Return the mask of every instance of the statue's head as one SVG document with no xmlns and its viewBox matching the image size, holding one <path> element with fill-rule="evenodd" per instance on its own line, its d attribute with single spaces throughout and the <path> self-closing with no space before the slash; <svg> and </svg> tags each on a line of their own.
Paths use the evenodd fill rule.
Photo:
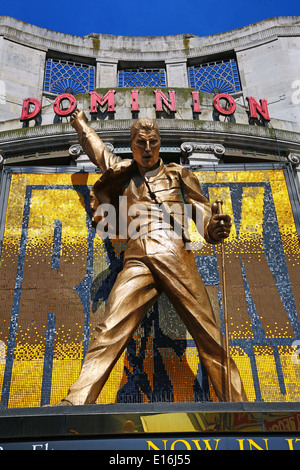
<svg viewBox="0 0 300 470">
<path fill-rule="evenodd" d="M 142 173 L 144 173 L 156 167 L 158 163 L 160 146 L 161 144 L 159 128 L 155 120 L 145 118 L 141 118 L 134 122 L 131 128 L 131 138 L 130 143 L 133 154 L 133 157 Z"/>
</svg>

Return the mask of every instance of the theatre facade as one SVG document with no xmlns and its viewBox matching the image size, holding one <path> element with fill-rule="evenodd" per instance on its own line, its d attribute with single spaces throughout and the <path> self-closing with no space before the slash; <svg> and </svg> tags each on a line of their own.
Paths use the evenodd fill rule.
<svg viewBox="0 0 300 470">
<path fill-rule="evenodd" d="M 231 216 L 233 225 L 230 237 L 225 241 L 225 260 L 230 353 L 240 372 L 250 405 L 260 405 L 258 413 L 264 412 L 263 431 L 298 432 L 300 425 L 300 327 L 300 209 L 300 17 L 275 17 L 235 30 L 205 37 L 188 34 L 154 37 L 125 37 L 94 33 L 81 37 L 51 31 L 7 17 L 0 17 L 0 256 L 0 293 L 1 317 L 0 340 L 0 380 L 1 408 L 6 412 L 17 409 L 48 410 L 42 406 L 60 401 L 78 376 L 90 339 L 104 310 L 110 290 L 121 267 L 124 243 L 99 238 L 90 221 L 89 190 L 101 175 L 79 145 L 77 135 L 70 123 L 70 114 L 77 108 L 83 109 L 91 125 L 113 153 L 131 159 L 130 128 L 135 118 L 146 117 L 157 119 L 162 141 L 160 155 L 165 164 L 174 162 L 189 168 L 199 179 L 203 193 L 212 203 L 220 197 L 224 202 L 223 210 Z M 220 406 L 207 373 L 199 359 L 194 342 L 166 296 L 162 295 L 141 324 L 114 369 L 96 403 L 120 413 L 118 426 L 131 422 L 136 432 L 160 432 L 163 421 L 147 412 L 147 406 L 159 406 L 163 411 L 189 410 L 196 415 L 182 414 L 181 429 L 193 432 L 221 429 L 215 408 L 203 418 L 200 411 Z M 205 243 L 199 248 L 201 236 L 191 223 L 190 231 L 197 266 L 208 292 L 220 330 L 225 333 L 221 248 Z M 228 430 L 261 430 L 261 416 L 246 413 L 232 416 Z M 122 406 L 143 410 L 143 418 L 135 416 L 124 421 Z M 165 441 L 143 443 L 151 449 L 173 444 Z M 283 443 L 289 448 L 297 445 L 292 435 Z M 203 442 L 189 440 L 188 446 L 204 446 Z M 234 443 L 246 449 L 250 439 Z M 265 442 L 253 440 L 252 446 L 265 446 Z"/>
</svg>

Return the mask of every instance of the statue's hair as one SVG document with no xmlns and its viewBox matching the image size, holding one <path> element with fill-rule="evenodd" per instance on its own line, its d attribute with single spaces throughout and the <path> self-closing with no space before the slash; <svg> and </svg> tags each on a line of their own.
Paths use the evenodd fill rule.
<svg viewBox="0 0 300 470">
<path fill-rule="evenodd" d="M 141 129 L 149 131 L 155 130 L 158 134 L 160 137 L 160 133 L 159 128 L 155 120 L 147 118 L 140 118 L 135 121 L 131 127 L 130 137 L 132 142 L 135 137 L 138 131 Z"/>
</svg>

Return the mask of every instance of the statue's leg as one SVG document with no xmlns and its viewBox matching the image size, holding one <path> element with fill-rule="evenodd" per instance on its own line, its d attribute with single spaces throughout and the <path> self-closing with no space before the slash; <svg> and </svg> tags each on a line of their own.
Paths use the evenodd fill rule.
<svg viewBox="0 0 300 470">
<path fill-rule="evenodd" d="M 157 254 L 151 261 L 151 270 L 174 306 L 176 310 L 186 325 L 196 344 L 200 358 L 212 382 L 217 396 L 220 401 L 229 401 L 227 386 L 227 367 L 225 341 L 217 324 L 206 289 L 197 269 L 193 253 L 187 252 L 184 247 L 177 246 L 173 251 Z M 230 362 L 231 370 L 232 401 L 247 401 L 247 399 L 238 369 L 235 363 L 231 358 Z"/>
<path fill-rule="evenodd" d="M 115 364 L 126 347 L 136 329 L 148 310 L 158 298 L 158 293 L 151 272 L 141 261 L 128 260 L 119 274 L 110 294 L 104 315 L 96 327 L 96 337 L 90 344 L 83 362 L 81 372 L 77 380 L 70 388 L 66 397 L 58 405 L 69 404 L 76 405 L 91 404 L 95 402 L 109 375 Z"/>
</svg>

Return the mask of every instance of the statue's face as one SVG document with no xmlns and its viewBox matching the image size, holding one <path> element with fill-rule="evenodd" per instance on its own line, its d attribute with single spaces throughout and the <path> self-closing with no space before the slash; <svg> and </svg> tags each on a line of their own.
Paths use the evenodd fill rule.
<svg viewBox="0 0 300 470">
<path fill-rule="evenodd" d="M 155 130 L 140 129 L 136 134 L 131 144 L 131 148 L 133 153 L 133 157 L 142 173 L 149 171 L 156 166 L 159 159 L 160 141 L 159 133 Z"/>
</svg>

